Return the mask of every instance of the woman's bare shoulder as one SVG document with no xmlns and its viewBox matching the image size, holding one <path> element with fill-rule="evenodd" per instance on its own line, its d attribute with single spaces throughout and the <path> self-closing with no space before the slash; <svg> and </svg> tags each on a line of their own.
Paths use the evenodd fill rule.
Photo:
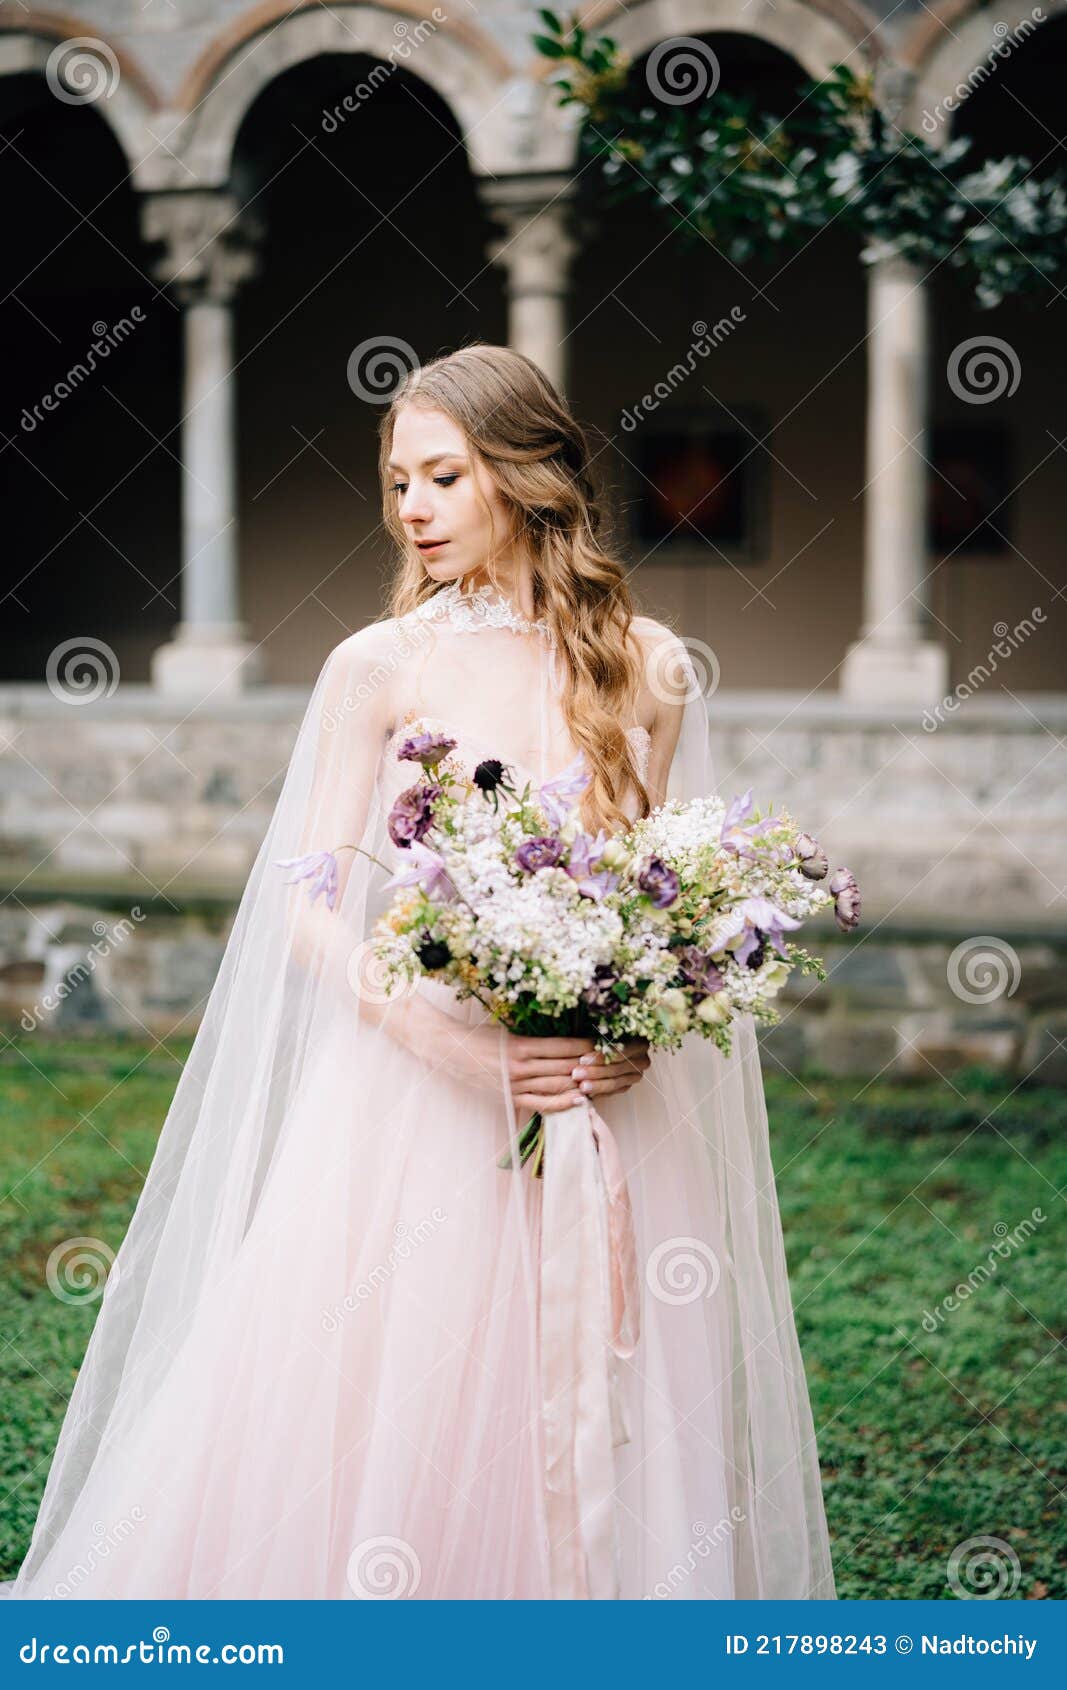
<svg viewBox="0 0 1067 1690">
<path fill-rule="evenodd" d="M 642 649 L 644 668 L 643 687 L 644 697 L 642 701 L 645 711 L 653 717 L 668 713 L 683 703 L 688 691 L 688 658 L 686 644 L 673 629 L 651 617 L 634 615 L 630 625 Z"/>
<path fill-rule="evenodd" d="M 663 641 L 678 640 L 678 636 L 666 625 L 649 616 L 635 614 L 631 619 L 630 627 L 646 648 L 653 648 Z"/>
</svg>

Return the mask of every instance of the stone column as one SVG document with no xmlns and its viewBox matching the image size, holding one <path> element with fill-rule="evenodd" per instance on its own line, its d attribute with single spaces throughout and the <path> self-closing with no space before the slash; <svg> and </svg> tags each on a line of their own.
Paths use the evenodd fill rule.
<svg viewBox="0 0 1067 1690">
<path fill-rule="evenodd" d="M 562 393 L 565 389 L 566 364 L 567 306 L 570 261 L 578 247 L 570 231 L 571 177 L 562 174 L 499 178 L 480 182 L 481 201 L 503 234 L 488 245 L 490 261 L 504 270 L 507 281 L 508 315 L 508 344 L 536 362 Z"/>
<path fill-rule="evenodd" d="M 945 695 L 949 665 L 944 649 L 928 636 L 924 594 L 927 548 L 927 401 L 929 382 L 929 299 L 920 270 L 896 256 L 883 256 L 869 266 L 867 360 L 868 364 L 864 508 L 863 621 L 860 638 L 849 648 L 842 667 L 840 692 L 849 699 L 914 707 L 932 705 Z"/>
<path fill-rule="evenodd" d="M 231 695 L 262 678 L 262 661 L 240 618 L 237 536 L 235 378 L 233 343 L 233 302 L 239 285 L 254 272 L 257 228 L 241 217 L 237 201 L 227 193 L 193 190 L 149 195 L 142 206 L 145 239 L 164 245 L 155 271 L 182 304 L 184 325 L 184 367 L 181 437 L 182 487 L 181 620 L 171 640 L 152 655 L 152 679 L 159 691 L 186 696 Z"/>
</svg>

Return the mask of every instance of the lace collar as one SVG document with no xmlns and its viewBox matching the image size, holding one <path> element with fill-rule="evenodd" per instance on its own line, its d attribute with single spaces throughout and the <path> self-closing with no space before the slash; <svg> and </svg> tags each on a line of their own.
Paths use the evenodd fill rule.
<svg viewBox="0 0 1067 1690">
<path fill-rule="evenodd" d="M 417 606 L 413 614 L 422 618 L 435 621 L 446 620 L 450 626 L 461 632 L 473 632 L 483 628 L 508 628 L 521 633 L 536 631 L 544 636 L 550 646 L 555 644 L 548 622 L 544 617 L 533 620 L 527 618 L 511 600 L 497 588 L 487 585 L 472 591 L 464 592 L 459 581 L 454 581 Z"/>
</svg>

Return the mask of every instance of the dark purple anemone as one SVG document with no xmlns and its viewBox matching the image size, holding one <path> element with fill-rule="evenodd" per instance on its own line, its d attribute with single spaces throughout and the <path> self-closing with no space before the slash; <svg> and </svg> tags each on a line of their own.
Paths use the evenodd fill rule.
<svg viewBox="0 0 1067 1690">
<path fill-rule="evenodd" d="M 421 841 L 433 824 L 434 817 L 433 806 L 443 789 L 436 785 L 417 785 L 407 789 L 398 796 L 390 812 L 388 823 L 389 836 L 396 845 L 406 848 L 414 841 Z"/>
<path fill-rule="evenodd" d="M 653 854 L 640 872 L 637 883 L 640 889 L 649 895 L 655 908 L 667 908 L 677 900 L 679 889 L 679 882 L 676 873 L 657 856 Z"/>
<path fill-rule="evenodd" d="M 515 859 L 519 866 L 526 872 L 533 873 L 543 868 L 557 866 L 563 853 L 563 843 L 557 836 L 535 836 L 523 840 L 516 850 Z"/>
<path fill-rule="evenodd" d="M 697 946 L 689 945 L 678 949 L 674 954 L 679 970 L 685 983 L 693 989 L 694 1002 L 720 991 L 723 985 L 723 976 L 707 954 Z"/>
<path fill-rule="evenodd" d="M 458 742 L 445 734 L 426 731 L 403 740 L 396 753 L 397 760 L 409 760 L 419 762 L 426 768 L 434 767 Z"/>
</svg>

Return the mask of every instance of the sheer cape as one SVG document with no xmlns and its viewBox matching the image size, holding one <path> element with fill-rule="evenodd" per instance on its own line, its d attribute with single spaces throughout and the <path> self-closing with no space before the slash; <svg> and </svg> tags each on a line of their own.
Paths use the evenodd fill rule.
<svg viewBox="0 0 1067 1690">
<path fill-rule="evenodd" d="M 475 1083 L 460 1055 L 485 1011 L 431 981 L 390 997 L 377 972 L 368 938 L 405 856 L 386 828 L 391 804 L 419 771 L 393 755 L 402 734 L 423 725 L 447 728 L 466 762 L 495 755 L 537 784 L 571 764 L 551 636 L 491 592 L 467 596 L 454 583 L 406 617 L 369 624 L 332 651 L 313 689 L 282 787 L 69 1402 L 28 1554 L 11 1595 L 365 1595 L 351 1562 L 360 1546 L 418 1561 L 417 1595 L 823 1597 L 834 1595 L 813 1428 L 791 1307 L 754 1027 L 741 1021 L 730 1058 L 693 1035 L 679 1053 L 660 1053 L 632 1091 L 549 1116 L 545 1182 L 496 1161 L 520 1129 L 505 1081 L 503 1033 Z M 656 658 L 689 683 L 665 795 L 684 799 L 714 791 L 706 702 L 685 645 L 672 635 Z M 121 1585 L 69 1574 L 136 1492 L 146 1504 Z M 279 862 L 343 845 L 334 909 L 288 880 Z M 230 1395 L 240 1397 L 247 1433 L 219 1471 L 210 1451 L 229 1437 Z M 180 1483 L 165 1485 L 160 1465 L 171 1447 Z"/>
</svg>

